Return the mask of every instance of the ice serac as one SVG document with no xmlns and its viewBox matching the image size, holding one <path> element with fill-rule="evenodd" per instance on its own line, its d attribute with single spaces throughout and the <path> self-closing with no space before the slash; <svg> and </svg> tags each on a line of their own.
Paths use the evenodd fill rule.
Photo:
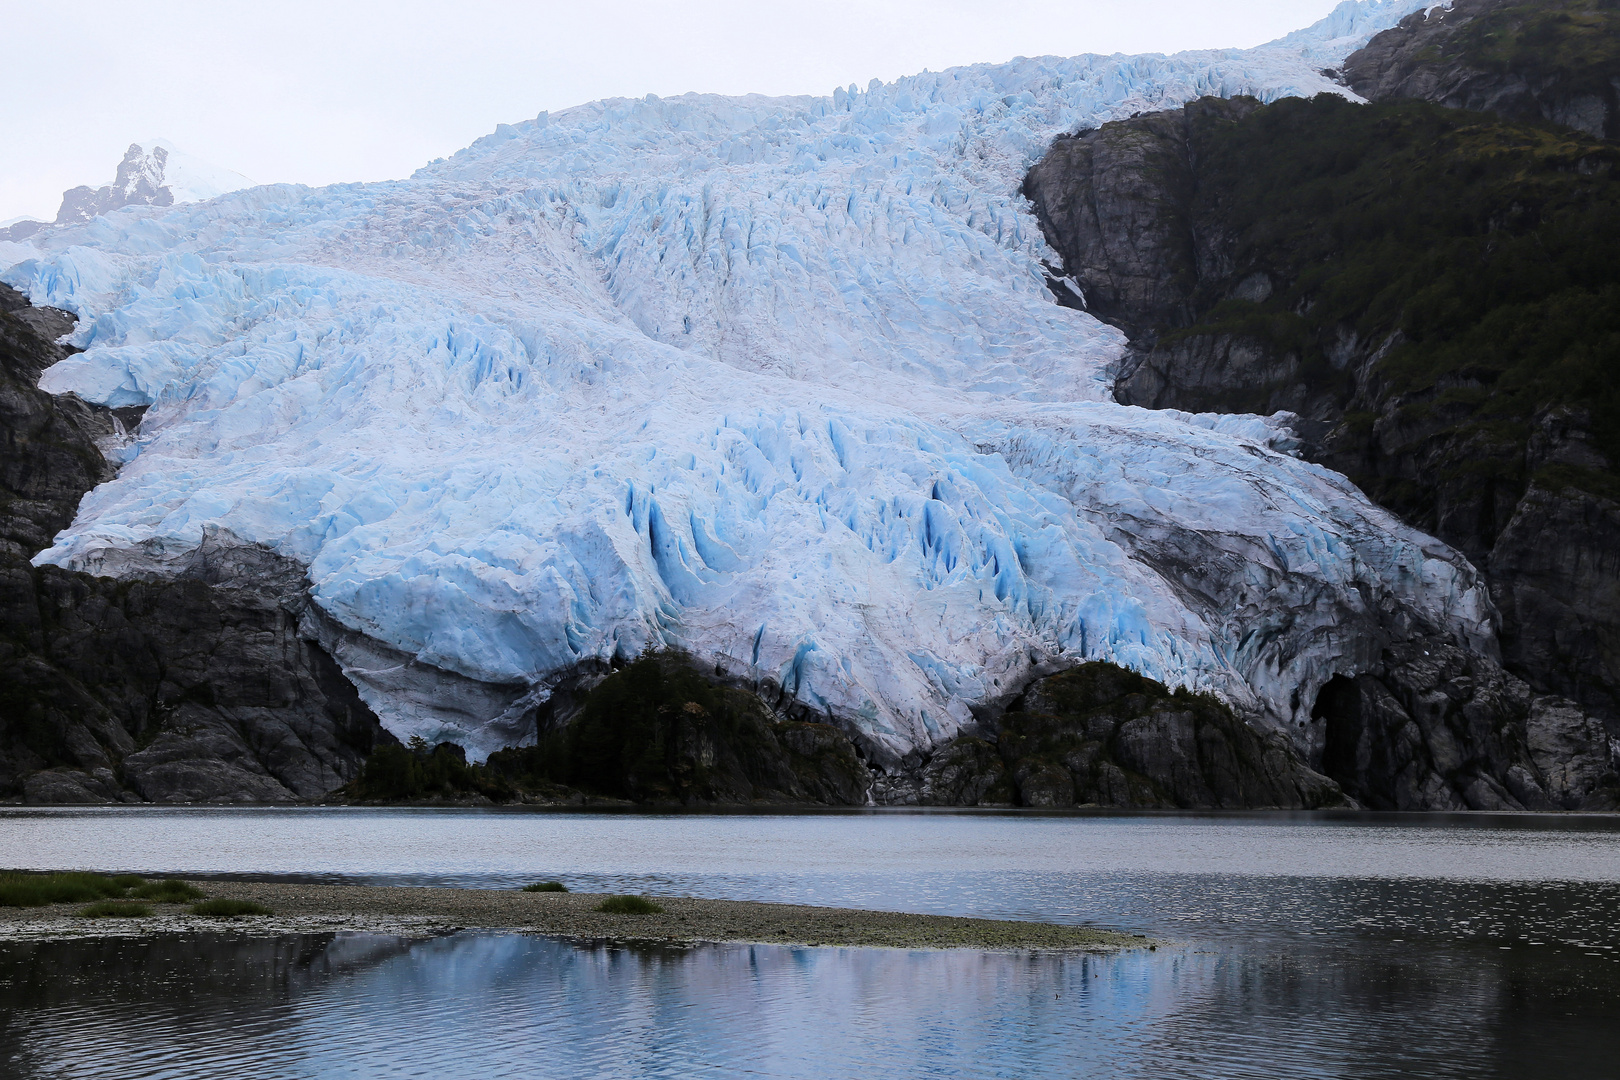
<svg viewBox="0 0 1620 1080">
<path fill-rule="evenodd" d="M 1044 282 L 1052 259 L 1018 183 L 1055 134 L 1210 94 L 1275 98 L 1337 89 L 1321 71 L 1417 4 L 1346 4 L 1321 26 L 1262 49 L 1155 56 L 1016 59 L 802 98 L 712 97 L 605 101 L 508 126 L 402 182 L 322 188 L 263 187 L 196 205 L 127 211 L 33 238 L 4 277 L 36 299 L 78 313 L 77 354 L 49 370 L 41 385 L 114 407 L 148 407 L 114 481 L 97 488 L 40 562 L 113 573 L 141 550 L 185 551 L 217 528 L 306 566 L 327 647 L 394 733 L 460 741 L 477 758 L 524 736 L 525 716 L 556 682 L 664 642 L 850 728 L 880 765 L 949 740 L 1039 675 L 1087 658 L 1119 662 L 1165 683 L 1209 690 L 1309 745 L 1316 689 L 1367 651 L 1342 610 L 1408 610 L 1460 640 L 1489 647 L 1490 608 L 1466 559 L 1374 508 L 1340 478 L 1290 456 L 1283 422 L 1148 412 L 1114 405 L 1110 390 L 1124 335 L 1052 300 Z M 1216 565 L 1232 584 L 1210 591 Z"/>
</svg>

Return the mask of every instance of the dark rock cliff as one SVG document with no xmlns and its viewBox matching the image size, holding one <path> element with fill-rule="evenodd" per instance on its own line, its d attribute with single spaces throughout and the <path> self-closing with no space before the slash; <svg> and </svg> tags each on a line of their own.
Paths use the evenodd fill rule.
<svg viewBox="0 0 1620 1080">
<path fill-rule="evenodd" d="M 876 790 L 883 802 L 929 805 L 1015 805 L 1050 808 L 1090 805 L 1149 809 L 1240 808 L 1311 809 L 1352 805 L 1336 783 L 1306 767 L 1282 733 L 1261 734 L 1215 698 L 1170 689 L 1148 678 L 1107 663 L 1087 663 L 1038 681 L 1017 701 L 987 737 L 963 736 L 935 752 L 913 776 L 880 779 Z"/>
<path fill-rule="evenodd" d="M 30 565 L 30 558 L 71 522 L 81 496 L 112 473 L 97 444 L 122 432 L 122 421 L 107 410 L 37 390 L 39 372 L 65 354 L 53 341 L 73 325 L 65 314 L 36 308 L 0 285 L 0 797 L 39 803 L 127 801 L 283 801 L 324 795 L 350 779 L 377 742 L 391 740 L 332 660 L 299 628 L 308 602 L 302 569 L 270 553 L 218 533 L 164 574 L 118 580 Z"/>
<path fill-rule="evenodd" d="M 1327 742 L 1321 766 L 1368 808 L 1384 810 L 1525 810 L 1615 809 L 1620 795 L 1603 724 L 1561 697 L 1534 694 L 1522 681 L 1448 643 L 1430 641 L 1393 646 L 1373 671 L 1329 681 L 1314 706 L 1327 726 Z"/>
<path fill-rule="evenodd" d="M 1458 656 L 1470 671 L 1456 679 L 1408 663 L 1409 652 L 1452 647 L 1429 627 L 1392 626 L 1361 671 L 1402 705 L 1348 734 L 1348 705 L 1317 710 L 1338 750 L 1320 764 L 1357 798 L 1378 806 L 1568 805 L 1575 795 L 1515 795 L 1507 775 L 1517 767 L 1556 787 L 1526 749 L 1540 694 L 1565 695 L 1620 733 L 1620 487 L 1613 466 L 1619 450 L 1620 266 L 1611 257 L 1620 238 L 1620 154 L 1601 142 L 1413 102 L 1363 107 L 1325 96 L 1314 101 L 1205 100 L 1058 140 L 1024 185 L 1063 264 L 1054 294 L 1128 330 L 1134 343 L 1115 392 L 1123 403 L 1194 411 L 1295 412 L 1307 455 L 1349 475 L 1377 500 L 1460 549 L 1486 571 L 1502 620 L 1503 673 L 1490 656 Z M 1464 712 L 1489 714 L 1518 733 L 1489 746 L 1417 719 L 1419 698 L 1439 692 L 1439 678 Z M 1410 721 L 1424 746 L 1400 761 L 1372 753 Z M 1582 768 L 1607 768 L 1604 740 L 1583 726 Z M 1460 757 L 1439 744 L 1450 738 L 1466 749 Z M 1384 700 L 1369 687 L 1359 701 Z"/>
<path fill-rule="evenodd" d="M 1174 690 L 1109 663 L 1085 664 L 1036 681 L 1002 717 L 986 720 L 979 731 L 885 769 L 868 764 L 850 735 L 833 724 L 784 715 L 769 688 L 728 685 L 720 672 L 703 669 L 682 653 L 647 654 L 591 685 L 558 696 L 541 712 L 537 745 L 498 751 L 483 765 L 471 765 L 452 744 L 381 747 L 344 794 L 362 801 L 466 801 L 580 803 L 608 800 L 658 805 L 811 804 L 1165 808 L 1314 808 L 1353 805 L 1336 783 L 1306 767 L 1284 733 L 1260 733 L 1215 698 Z"/>
<path fill-rule="evenodd" d="M 1411 97 L 1453 108 L 1495 113 L 1509 119 L 1550 122 L 1610 140 L 1620 136 L 1620 5 L 1611 0 L 1455 0 L 1450 7 L 1415 13 L 1375 38 L 1346 62 L 1341 77 L 1352 90 L 1371 101 Z"/>
<path fill-rule="evenodd" d="M 864 805 L 874 776 L 847 734 L 834 725 L 787 717 L 751 689 L 725 684 L 716 672 L 703 670 L 682 652 L 666 652 L 642 656 L 576 695 L 554 695 L 537 717 L 537 745 L 491 755 L 488 770 L 522 788 L 565 787 L 593 795 L 659 804 L 816 803 L 826 805 Z"/>
</svg>

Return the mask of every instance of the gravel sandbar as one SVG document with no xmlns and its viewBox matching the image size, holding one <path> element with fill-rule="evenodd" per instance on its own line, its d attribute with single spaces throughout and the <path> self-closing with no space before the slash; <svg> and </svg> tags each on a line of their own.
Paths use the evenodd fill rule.
<svg viewBox="0 0 1620 1080">
<path fill-rule="evenodd" d="M 187 915 L 185 905 L 154 904 L 151 917 L 88 919 L 74 917 L 81 905 L 63 904 L 31 909 L 0 909 L 0 939 L 14 940 L 93 936 L 127 936 L 208 930 L 257 935 L 351 930 L 422 936 L 462 929 L 498 929 L 596 941 L 634 941 L 672 945 L 708 942 L 926 949 L 1111 951 L 1151 945 L 1145 938 L 1089 928 L 1022 921 L 981 919 L 727 900 L 653 897 L 663 914 L 613 915 L 594 911 L 604 895 L 501 890 L 318 885 L 277 882 L 195 881 L 209 897 L 250 900 L 270 908 L 275 915 L 224 920 Z"/>
</svg>

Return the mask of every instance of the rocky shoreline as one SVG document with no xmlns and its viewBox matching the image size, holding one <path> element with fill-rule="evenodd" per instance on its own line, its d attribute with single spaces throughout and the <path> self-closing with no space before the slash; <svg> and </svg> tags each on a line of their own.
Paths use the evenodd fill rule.
<svg viewBox="0 0 1620 1080">
<path fill-rule="evenodd" d="M 709 943 L 878 948 L 1112 952 L 1128 948 L 1155 948 L 1157 944 L 1144 937 L 1076 926 L 784 904 L 675 897 L 653 898 L 663 913 L 626 915 L 596 912 L 605 895 L 497 890 L 301 884 L 281 882 L 195 881 L 211 898 L 248 901 L 269 907 L 275 915 L 221 919 L 187 914 L 185 904 L 154 904 L 152 916 L 90 920 L 76 915 L 82 904 L 56 904 L 38 908 L 0 908 L 0 941 L 219 932 L 256 936 L 306 933 L 365 932 L 424 938 L 465 929 L 501 930 L 595 942 L 634 942 L 676 947 Z"/>
</svg>

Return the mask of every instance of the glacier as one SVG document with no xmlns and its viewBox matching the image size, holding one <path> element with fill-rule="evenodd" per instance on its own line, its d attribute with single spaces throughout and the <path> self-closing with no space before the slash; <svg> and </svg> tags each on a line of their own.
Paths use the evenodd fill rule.
<svg viewBox="0 0 1620 1080">
<path fill-rule="evenodd" d="M 1423 2 L 1345 2 L 1321 24 L 1260 48 L 1127 57 L 1021 58 L 795 98 L 687 96 L 602 101 L 506 126 L 402 181 L 324 187 L 265 186 L 171 208 L 129 208 L 0 246 L 0 280 L 79 317 L 74 355 L 44 373 L 43 388 L 146 413 L 110 451 L 121 467 L 36 562 L 113 575 L 159 572 L 212 536 L 263 545 L 308 567 L 318 635 L 392 732 L 461 743 L 475 759 L 533 737 L 533 710 L 563 679 L 668 644 L 852 730 L 880 766 L 947 741 L 1039 674 L 1082 659 L 1109 659 L 1171 684 L 1210 691 L 1308 745 L 1316 690 L 1376 650 L 1360 627 L 1377 611 L 1404 610 L 1481 650 L 1493 647 L 1493 609 L 1476 572 L 1462 556 L 1371 504 L 1345 479 L 1290 455 L 1289 417 L 1197 416 L 1119 406 L 1110 389 L 1126 343 L 1120 331 L 1053 302 L 1045 277 L 1055 263 L 1018 185 L 1055 136 L 1207 95 L 1344 93 L 1322 72 Z"/>
</svg>

